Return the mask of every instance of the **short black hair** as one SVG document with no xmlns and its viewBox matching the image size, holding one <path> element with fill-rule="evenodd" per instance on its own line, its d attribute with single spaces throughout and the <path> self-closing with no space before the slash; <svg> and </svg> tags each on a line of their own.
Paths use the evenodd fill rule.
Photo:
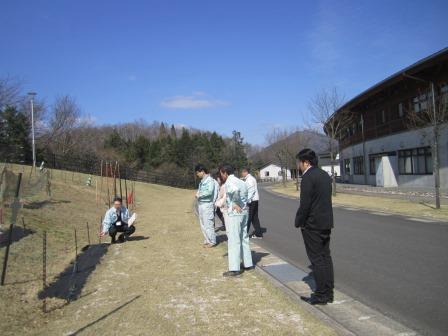
<svg viewBox="0 0 448 336">
<path fill-rule="evenodd" d="M 195 167 L 195 172 L 203 172 L 208 173 L 208 172 L 207 168 L 203 165 L 201 164 L 197 164 Z"/>
<path fill-rule="evenodd" d="M 118 202 L 122 203 L 122 198 L 118 196 L 116 196 L 113 198 L 113 202 L 119 201 Z"/>
<path fill-rule="evenodd" d="M 219 170 L 224 173 L 224 172 L 228 174 L 226 175 L 230 175 L 234 174 L 235 169 L 234 168 L 232 165 L 228 164 L 223 164 L 224 165 L 221 165 Z"/>
<path fill-rule="evenodd" d="M 317 166 L 318 164 L 318 159 L 315 152 L 312 150 L 308 148 L 306 148 L 302 150 L 296 155 L 296 159 L 303 162 L 307 161 L 313 166 Z"/>
<path fill-rule="evenodd" d="M 243 171 L 248 171 L 246 172 L 250 173 L 250 169 L 246 166 L 245 166 L 240 170 Z"/>
</svg>

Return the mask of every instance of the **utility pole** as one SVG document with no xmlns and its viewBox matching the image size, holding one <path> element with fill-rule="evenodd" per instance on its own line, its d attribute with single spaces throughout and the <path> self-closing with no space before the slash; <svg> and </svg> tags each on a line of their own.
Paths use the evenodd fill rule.
<svg viewBox="0 0 448 336">
<path fill-rule="evenodd" d="M 35 141 L 34 122 L 34 98 L 36 95 L 36 93 L 34 92 L 29 92 L 28 95 L 30 97 L 31 111 L 31 117 L 32 137 L 32 150 L 33 168 L 36 168 L 36 160 L 35 145 Z"/>
</svg>

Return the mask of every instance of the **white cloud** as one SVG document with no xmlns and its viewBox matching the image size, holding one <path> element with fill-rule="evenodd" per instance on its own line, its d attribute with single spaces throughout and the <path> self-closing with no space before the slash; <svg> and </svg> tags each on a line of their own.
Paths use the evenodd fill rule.
<svg viewBox="0 0 448 336">
<path fill-rule="evenodd" d="M 206 93 L 201 91 L 195 91 L 192 95 L 186 96 L 177 96 L 166 98 L 159 104 L 163 107 L 173 109 L 204 109 L 225 106 L 230 105 L 224 101 L 215 99 L 206 95 Z"/>
</svg>

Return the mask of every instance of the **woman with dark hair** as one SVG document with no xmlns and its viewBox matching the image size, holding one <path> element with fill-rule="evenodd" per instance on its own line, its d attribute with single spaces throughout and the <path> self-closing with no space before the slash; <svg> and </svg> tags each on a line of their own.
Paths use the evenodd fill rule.
<svg viewBox="0 0 448 336">
<path fill-rule="evenodd" d="M 219 186 L 218 196 L 215 202 L 216 212 L 216 214 L 221 221 L 222 225 L 220 229 L 221 230 L 225 231 L 226 229 L 225 224 L 226 220 L 225 219 L 227 215 L 226 196 L 226 190 L 219 173 L 213 175 Z"/>
</svg>

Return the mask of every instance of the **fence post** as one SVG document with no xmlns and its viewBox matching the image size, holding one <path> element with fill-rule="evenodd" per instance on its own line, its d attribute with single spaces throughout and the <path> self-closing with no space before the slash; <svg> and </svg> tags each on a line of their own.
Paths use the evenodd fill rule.
<svg viewBox="0 0 448 336">
<path fill-rule="evenodd" d="M 125 190 L 126 204 L 127 209 L 128 207 L 128 199 L 127 184 L 127 175 L 124 180 Z"/>
<path fill-rule="evenodd" d="M 110 198 L 109 185 L 109 176 L 108 165 L 106 161 L 106 177 L 107 191 L 108 205 L 109 209 L 111 206 L 110 202 L 111 202 Z"/>
<path fill-rule="evenodd" d="M 75 227 L 74 229 L 75 245 L 75 263 L 74 268 L 76 273 L 78 270 L 77 264 L 78 252 L 77 235 L 77 231 Z"/>
<path fill-rule="evenodd" d="M 102 231 L 102 221 L 103 219 L 101 215 L 100 219 L 99 230 L 98 238 L 99 236 L 99 244 L 101 244 L 101 235 L 100 235 Z"/>
<path fill-rule="evenodd" d="M 87 230 L 87 234 L 89 247 L 91 244 L 90 235 L 89 224 L 90 223 L 86 222 Z"/>
<path fill-rule="evenodd" d="M 43 313 L 46 313 L 47 309 L 46 308 L 46 294 L 45 292 L 47 287 L 47 283 L 46 279 L 47 275 L 47 233 L 45 230 L 43 233 L 43 240 L 42 261 L 43 261 L 42 268 L 42 289 L 44 297 L 43 300 L 42 309 Z"/>
<path fill-rule="evenodd" d="M 4 285 L 6 275 L 8 259 L 9 257 L 9 252 L 12 238 L 13 230 L 15 219 L 13 214 L 12 213 L 10 227 L 8 234 L 8 238 L 4 259 L 2 273 L 0 285 Z M 12 208 L 17 207 L 20 205 L 19 200 L 19 194 L 22 177 L 22 173 L 19 173 L 16 187 L 15 198 L 14 202 L 11 205 Z M 14 214 L 14 209 L 12 209 L 12 211 Z"/>
<path fill-rule="evenodd" d="M 120 166 L 118 162 L 118 172 L 119 184 L 120 194 L 120 198 L 124 197 L 123 196 L 122 191 L 122 184 L 120 170 Z"/>
</svg>

